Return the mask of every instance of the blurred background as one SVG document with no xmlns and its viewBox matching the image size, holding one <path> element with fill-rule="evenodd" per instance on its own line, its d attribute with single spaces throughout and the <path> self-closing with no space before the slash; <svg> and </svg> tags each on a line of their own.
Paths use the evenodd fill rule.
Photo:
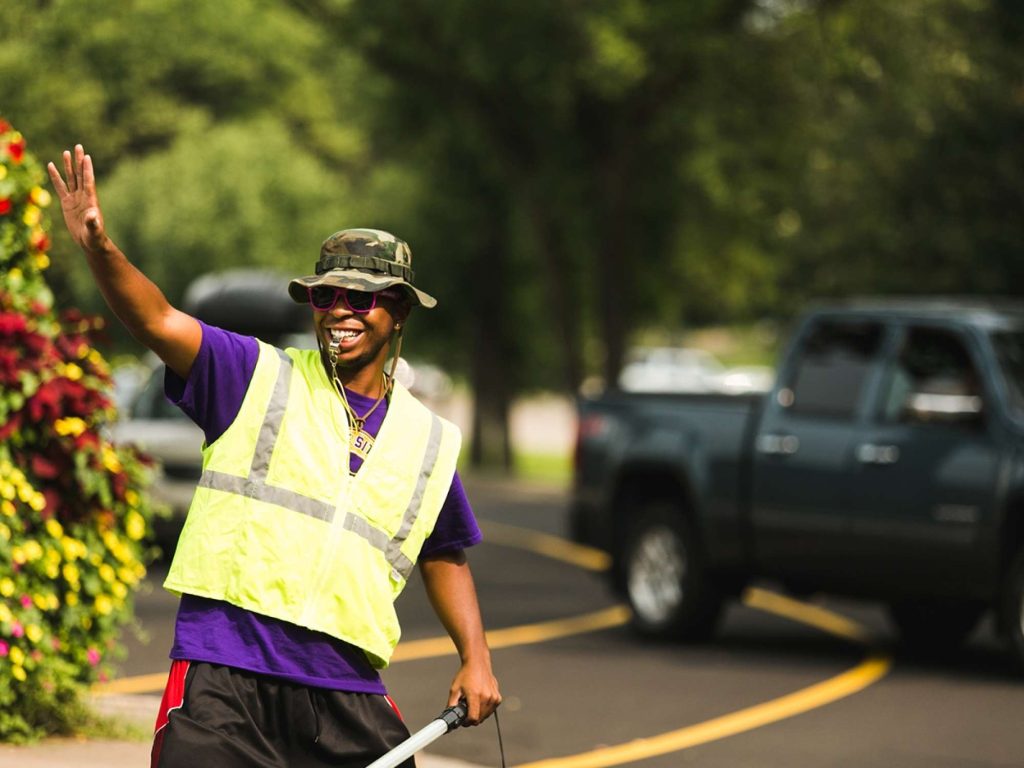
<svg viewBox="0 0 1024 768">
<path fill-rule="evenodd" d="M 438 310 L 415 317 L 404 349 L 471 432 L 472 465 L 553 472 L 568 466 L 572 396 L 608 385 L 738 390 L 766 388 L 783 328 L 810 298 L 876 294 L 1020 294 L 1024 185 L 1024 7 L 1010 0 L 637 0 L 474 2 L 467 0 L 232 0 L 214 4 L 191 0 L 7 0 L 0 16 L 0 105 L 45 162 L 80 141 L 94 157 L 108 227 L 125 252 L 179 304 L 195 279 L 210 271 L 255 267 L 293 276 L 310 272 L 323 238 L 342 227 L 367 226 L 391 230 L 412 244 L 418 283 L 440 299 Z M 50 280 L 60 303 L 105 312 L 84 266 L 60 226 L 55 226 Z M 130 362 L 140 350 L 111 323 L 111 344 Z"/>
</svg>

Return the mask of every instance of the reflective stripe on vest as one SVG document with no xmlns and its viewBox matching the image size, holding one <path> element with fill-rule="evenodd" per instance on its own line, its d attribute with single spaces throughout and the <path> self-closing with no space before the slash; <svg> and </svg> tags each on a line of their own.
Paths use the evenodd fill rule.
<svg viewBox="0 0 1024 768">
<path fill-rule="evenodd" d="M 292 361 L 282 350 L 276 350 L 282 362 L 275 382 L 264 420 L 260 428 L 252 463 L 247 478 L 208 469 L 204 471 L 198 483 L 200 487 L 251 498 L 330 523 L 334 520 L 336 508 L 319 500 L 266 483 L 272 453 L 280 430 L 288 399 L 292 370 Z M 401 552 L 401 547 L 415 524 L 421 510 L 425 488 L 438 456 L 442 434 L 442 423 L 436 415 L 432 414 L 432 421 L 427 446 L 417 478 L 416 487 L 394 538 L 361 517 L 348 513 L 341 525 L 345 529 L 360 536 L 373 547 L 383 553 L 387 561 L 400 577 L 407 581 L 415 564 Z"/>
</svg>

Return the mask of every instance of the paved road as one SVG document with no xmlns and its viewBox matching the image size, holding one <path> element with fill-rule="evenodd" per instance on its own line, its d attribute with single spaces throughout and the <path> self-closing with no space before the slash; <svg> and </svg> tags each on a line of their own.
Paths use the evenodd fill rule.
<svg viewBox="0 0 1024 768">
<path fill-rule="evenodd" d="M 498 631 L 494 659 L 506 699 L 500 715 L 509 765 L 555 768 L 633 764 L 656 768 L 699 765 L 703 768 L 807 768 L 825 766 L 892 766 L 902 768 L 1000 768 L 1024 765 L 1024 730 L 1018 726 L 1024 707 L 1024 681 L 1011 677 L 999 648 L 984 630 L 958 658 L 937 663 L 908 659 L 885 650 L 890 637 L 878 609 L 836 600 L 818 605 L 829 612 L 795 608 L 797 620 L 783 616 L 791 605 L 754 592 L 752 603 L 730 609 L 718 640 L 699 646 L 641 643 L 623 627 L 600 577 L 581 563 L 566 562 L 573 551 L 557 547 L 541 555 L 547 540 L 522 540 L 507 525 L 556 535 L 565 532 L 564 499 L 558 494 L 477 482 L 469 488 L 480 518 L 489 526 L 489 541 L 471 553 L 488 627 Z M 412 727 L 429 720 L 441 708 L 456 661 L 421 643 L 442 633 L 417 584 L 413 583 L 399 602 L 408 650 L 423 656 L 396 661 L 385 676 Z M 174 602 L 157 591 L 140 601 L 139 616 L 152 637 L 147 645 L 133 641 L 123 671 L 132 676 L 164 671 Z M 491 722 L 444 737 L 430 752 L 484 766 L 499 765 L 496 728 Z M 835 635 L 836 631 L 862 627 L 875 638 L 867 646 Z M 604 621 L 605 628 L 586 632 L 564 620 L 583 616 L 582 628 Z M 835 623 L 828 632 L 812 625 L 824 621 Z"/>
</svg>

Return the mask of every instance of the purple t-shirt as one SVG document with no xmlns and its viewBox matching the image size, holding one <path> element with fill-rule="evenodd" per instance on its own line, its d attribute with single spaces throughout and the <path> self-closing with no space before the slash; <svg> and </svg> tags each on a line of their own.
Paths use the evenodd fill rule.
<svg viewBox="0 0 1024 768">
<path fill-rule="evenodd" d="M 326 634 L 257 614 L 222 601 L 184 594 L 179 605 L 170 657 L 228 665 L 312 686 L 365 693 L 386 693 L 382 680 L 360 649 Z M 212 443 L 225 431 L 237 415 L 251 379 L 258 355 L 257 340 L 203 324 L 202 346 L 186 381 L 168 369 L 165 379 L 165 394 L 204 430 L 207 445 Z M 457 473 L 433 530 L 421 549 L 421 557 L 464 549 L 481 541 L 481 534 Z M 387 412 L 386 400 L 367 419 L 364 430 L 375 437 Z M 375 400 L 346 390 L 350 406 L 360 416 L 370 410 Z M 353 453 L 351 457 L 351 471 L 358 471 L 363 459 Z"/>
</svg>

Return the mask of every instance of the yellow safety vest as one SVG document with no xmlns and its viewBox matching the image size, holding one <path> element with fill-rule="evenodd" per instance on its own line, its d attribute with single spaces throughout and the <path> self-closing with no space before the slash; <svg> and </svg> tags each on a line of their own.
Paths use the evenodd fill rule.
<svg viewBox="0 0 1024 768">
<path fill-rule="evenodd" d="M 461 438 L 458 428 L 429 411 L 397 382 L 373 449 L 354 478 L 349 475 L 349 431 L 346 412 L 315 350 L 279 350 L 261 342 L 256 369 L 236 419 L 212 445 L 204 446 L 202 473 L 164 586 L 171 591 L 221 600 L 251 611 L 325 633 L 363 649 L 376 669 L 386 667 L 401 634 L 393 603 L 407 582 L 423 543 L 432 530 L 453 480 Z"/>
</svg>

